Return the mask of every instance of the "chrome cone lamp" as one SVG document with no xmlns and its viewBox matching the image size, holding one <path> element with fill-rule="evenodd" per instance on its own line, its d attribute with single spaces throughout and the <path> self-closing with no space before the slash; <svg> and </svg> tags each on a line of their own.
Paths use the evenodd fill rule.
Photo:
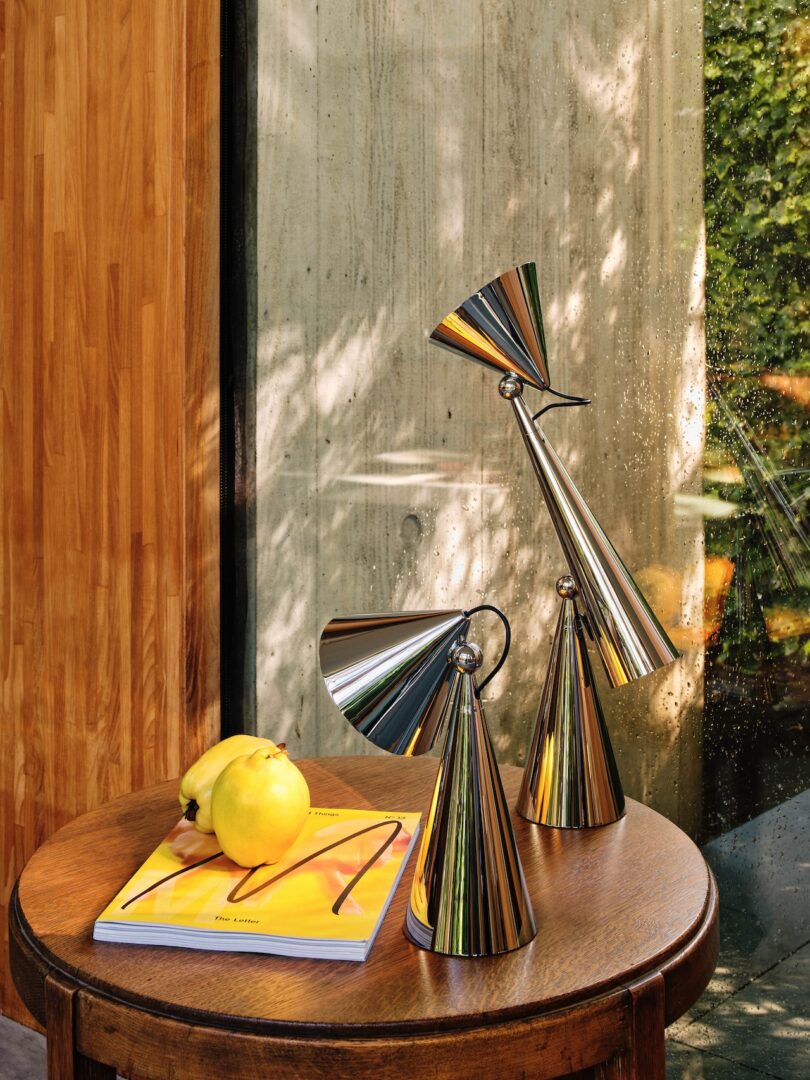
<svg viewBox="0 0 810 1080">
<path fill-rule="evenodd" d="M 583 608 L 580 620 L 595 643 L 611 686 L 617 687 L 645 676 L 679 657 L 655 615 L 537 421 L 549 409 L 589 404 L 588 399 L 572 397 L 551 388 L 535 263 L 527 263 L 500 275 L 468 299 L 433 329 L 431 341 L 457 354 L 496 370 L 501 376 L 498 392 L 510 403 Z M 532 415 L 523 397 L 525 386 L 549 393 L 558 399 Z M 540 754 L 547 744 L 536 738 L 534 744 Z M 548 677 L 555 680 L 557 671 L 551 670 Z M 558 663 L 563 653 L 554 653 Z"/>
<path fill-rule="evenodd" d="M 324 628 L 320 645 L 321 670 L 329 693 L 350 723 L 377 747 L 402 755 L 421 755 L 433 746 L 441 730 L 445 733 L 438 774 L 421 843 L 404 932 L 420 948 L 457 957 L 491 956 L 518 948 L 535 938 L 536 927 L 497 765 L 480 698 L 481 689 L 500 671 L 509 649 L 509 623 L 499 610 L 484 604 L 467 612 L 460 610 L 363 615 L 335 618 Z M 482 610 L 495 611 L 505 624 L 507 642 L 494 670 L 478 685 L 476 675 L 484 662 L 480 646 L 467 640 L 471 616 Z"/>
<path fill-rule="evenodd" d="M 624 812 L 624 796 L 587 652 L 582 618 L 577 607 L 577 588 L 572 576 L 563 576 L 556 584 L 562 602 L 532 743 L 518 801 L 518 812 L 532 822 L 563 828 L 579 828 L 603 825 L 617 820 Z"/>
</svg>

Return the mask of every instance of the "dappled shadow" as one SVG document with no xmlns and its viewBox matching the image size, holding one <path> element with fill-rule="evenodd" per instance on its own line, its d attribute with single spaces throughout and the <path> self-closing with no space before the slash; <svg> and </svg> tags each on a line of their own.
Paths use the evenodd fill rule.
<svg viewBox="0 0 810 1080">
<path fill-rule="evenodd" d="M 301 753 L 362 752 L 367 748 L 332 707 L 318 674 L 317 641 L 322 626 L 334 613 L 499 603 L 513 621 L 514 647 L 508 665 L 486 694 L 489 720 L 501 759 L 522 762 L 533 725 L 556 612 L 554 582 L 565 566 L 517 431 L 492 374 L 428 346 L 425 333 L 475 288 L 515 263 L 537 260 L 553 383 L 564 391 L 593 397 L 591 409 L 552 413 L 546 431 L 631 570 L 652 569 L 676 585 L 669 621 L 688 649 L 685 659 L 632 687 L 602 693 L 627 790 L 684 820 L 697 811 L 700 680 L 702 609 L 702 517 L 676 510 L 676 497 L 700 494 L 703 392 L 700 70 L 700 25 L 654 6 L 470 4 L 411 9 L 357 1 L 351 10 L 277 5 L 260 13 L 258 210 L 257 629 L 258 727 Z M 475 633 L 491 657 L 501 645 L 497 627 L 481 621 Z"/>
</svg>

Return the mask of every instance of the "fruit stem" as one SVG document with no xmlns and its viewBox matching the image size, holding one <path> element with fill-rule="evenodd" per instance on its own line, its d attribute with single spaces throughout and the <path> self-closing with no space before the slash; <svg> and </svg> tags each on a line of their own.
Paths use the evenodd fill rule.
<svg viewBox="0 0 810 1080">
<path fill-rule="evenodd" d="M 199 809 L 199 804 L 192 798 L 187 805 L 184 812 L 184 819 L 194 823 Z"/>
</svg>

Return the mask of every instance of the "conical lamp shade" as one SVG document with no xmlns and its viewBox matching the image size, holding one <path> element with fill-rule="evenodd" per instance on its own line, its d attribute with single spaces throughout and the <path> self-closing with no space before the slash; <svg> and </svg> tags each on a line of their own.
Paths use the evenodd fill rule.
<svg viewBox="0 0 810 1080">
<path fill-rule="evenodd" d="M 374 614 L 335 618 L 327 624 L 321 636 L 320 649 L 321 670 L 329 693 L 348 721 L 377 747 L 399 755 L 417 755 L 427 752 L 434 743 L 448 684 L 453 674 L 448 659 L 452 647 L 465 639 L 470 619 L 460 610 Z"/>
<path fill-rule="evenodd" d="M 560 612 L 532 744 L 518 801 L 518 813 L 532 822 L 563 828 L 578 828 L 604 825 L 618 820 L 624 812 L 624 796 L 607 729 L 594 682 L 575 600 L 565 599 Z"/>
<path fill-rule="evenodd" d="M 614 687 L 636 680 L 675 660 L 679 655 L 638 587 L 570 477 L 556 452 L 540 428 L 534 422 L 519 390 L 505 379 L 500 390 L 511 402 L 528 452 L 569 568 L 580 591 L 590 631 L 599 650 L 608 678 Z"/>
<path fill-rule="evenodd" d="M 447 733 L 427 824 L 423 834 L 406 921 L 406 935 L 420 947 L 452 956 L 490 956 L 518 948 L 535 938 L 536 927 L 499 773 L 480 701 L 476 694 L 469 654 L 478 647 L 464 644 L 455 652 L 461 662 L 453 666 L 441 722 L 447 726 Z"/>
<path fill-rule="evenodd" d="M 442 320 L 430 335 L 433 342 L 471 360 L 487 365 L 502 374 L 512 373 L 535 388 L 542 389 L 549 385 L 549 374 L 535 263 L 528 263 L 508 271 L 490 282 Z"/>
</svg>

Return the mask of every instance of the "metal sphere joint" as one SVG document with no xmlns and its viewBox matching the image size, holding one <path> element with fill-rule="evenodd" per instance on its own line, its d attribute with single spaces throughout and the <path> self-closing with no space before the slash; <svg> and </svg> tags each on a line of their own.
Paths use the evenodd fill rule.
<svg viewBox="0 0 810 1080">
<path fill-rule="evenodd" d="M 499 393 L 505 399 L 510 400 L 521 397 L 523 392 L 523 383 L 520 378 L 513 374 L 507 374 L 501 380 L 499 384 Z"/>
<path fill-rule="evenodd" d="M 455 647 L 451 652 L 450 659 L 456 670 L 462 673 L 471 673 L 477 671 L 482 666 L 483 660 L 483 653 L 480 647 L 476 643 L 470 642 L 465 642 Z"/>
<path fill-rule="evenodd" d="M 569 574 L 559 578 L 556 584 L 556 589 L 559 596 L 565 599 L 573 599 L 578 595 L 579 591 L 575 580 L 573 576 Z"/>
</svg>

